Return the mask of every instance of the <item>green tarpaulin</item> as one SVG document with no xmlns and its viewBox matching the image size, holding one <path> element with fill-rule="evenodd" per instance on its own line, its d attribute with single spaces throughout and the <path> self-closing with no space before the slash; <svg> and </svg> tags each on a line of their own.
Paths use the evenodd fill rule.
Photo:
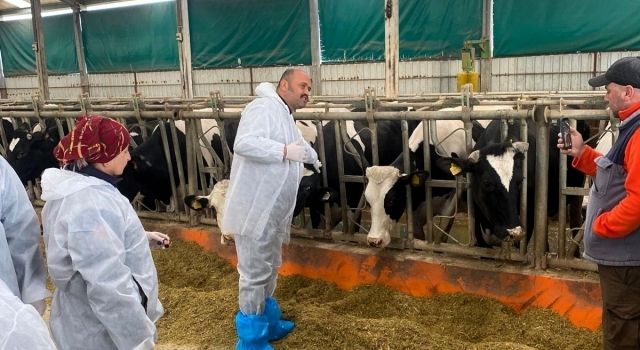
<svg viewBox="0 0 640 350">
<path fill-rule="evenodd" d="M 460 57 L 460 51 L 465 40 L 471 40 L 480 39 L 482 34 L 482 1 L 474 0 L 450 0 L 446 1 L 436 0 L 399 0 L 400 58 L 408 60 L 413 59 L 437 57 Z"/>
<path fill-rule="evenodd" d="M 406 60 L 434 57 L 459 57 L 464 40 L 480 39 L 482 28 L 482 2 L 475 0 L 452 0 L 448 1 L 428 0 L 399 0 L 399 32 L 400 58 Z M 323 61 L 359 61 L 384 60 L 385 0 L 321 0 L 319 4 Z"/>
<path fill-rule="evenodd" d="M 5 76 L 28 75 L 36 74 L 36 66 L 35 53 L 32 48 L 34 40 L 31 19 L 24 20 L 0 22 L 0 52 L 2 56 L 3 71 Z M 74 42 L 73 18 L 70 14 L 43 18 L 44 44 L 48 74 L 64 74 L 78 72 L 78 68 Z"/>
<path fill-rule="evenodd" d="M 640 49 L 640 35 L 638 35 L 638 13 L 640 13 L 640 2 L 635 0 L 613 0 L 609 1 L 593 0 L 544 0 L 532 1 L 510 0 L 494 0 L 494 56 L 533 55 L 601 51 L 632 50 Z"/>
<path fill-rule="evenodd" d="M 96 11 L 81 12 L 87 71 L 91 73 L 128 72 L 170 70 L 179 69 L 178 45 L 176 38 L 176 6 L 174 1 L 168 2 Z"/>
<path fill-rule="evenodd" d="M 298 64 L 311 64 L 309 11 L 308 0 L 215 0 L 190 0 L 189 5 L 189 15 L 191 38 L 192 64 L 195 69 L 202 68 Z"/>
</svg>

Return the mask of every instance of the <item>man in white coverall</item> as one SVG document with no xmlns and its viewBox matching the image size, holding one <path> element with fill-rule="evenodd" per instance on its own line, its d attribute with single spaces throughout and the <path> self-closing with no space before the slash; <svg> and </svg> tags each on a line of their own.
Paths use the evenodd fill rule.
<svg viewBox="0 0 640 350">
<path fill-rule="evenodd" d="M 0 282 L 0 349 L 56 350 L 56 348 L 50 336 L 48 328 L 44 321 L 34 308 L 23 303 L 9 288 L 1 279 Z"/>
<path fill-rule="evenodd" d="M 45 283 L 45 267 L 39 246 L 41 234 L 40 225 L 36 213 L 18 176 L 5 159 L 0 156 L 0 278 L 13 293 L 23 302 L 34 306 L 40 314 L 44 313 L 46 306 L 44 299 L 49 296 Z"/>
<path fill-rule="evenodd" d="M 282 260 L 282 243 L 288 243 L 292 216 L 304 162 L 320 167 L 316 152 L 303 139 L 292 116 L 293 112 L 306 106 L 311 88 L 311 79 L 307 73 L 298 69 L 287 69 L 283 74 L 276 89 L 271 83 L 261 83 L 255 90 L 258 97 L 247 106 L 242 113 L 234 145 L 235 156 L 232 165 L 222 232 L 228 232 L 234 235 L 238 261 L 239 283 L 239 311 L 235 317 L 238 339 L 236 349 L 273 349 L 268 342 L 284 338 L 295 326 L 293 322 L 281 319 L 281 310 L 273 296 L 276 286 L 277 272 Z"/>
</svg>

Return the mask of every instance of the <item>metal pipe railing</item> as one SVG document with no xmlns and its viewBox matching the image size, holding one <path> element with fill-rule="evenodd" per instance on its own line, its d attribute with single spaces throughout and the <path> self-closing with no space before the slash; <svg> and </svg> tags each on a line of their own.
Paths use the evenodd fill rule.
<svg viewBox="0 0 640 350">
<path fill-rule="evenodd" d="M 520 121 L 520 132 L 525 142 L 527 133 L 526 120 L 535 116 L 538 149 L 536 153 L 536 213 L 534 223 L 526 223 L 526 186 L 523 186 L 523 196 L 520 204 L 524 228 L 528 224 L 534 224 L 535 230 L 533 256 L 536 267 L 554 266 L 591 270 L 593 265 L 580 259 L 568 259 L 565 253 L 566 245 L 553 254 L 547 250 L 547 217 L 546 210 L 548 162 L 548 142 L 550 122 L 561 117 L 580 120 L 614 120 L 609 111 L 602 109 L 570 110 L 563 108 L 548 110 L 542 106 L 588 105 L 593 101 L 588 98 L 601 97 L 602 93 L 567 92 L 560 94 L 540 94 L 539 100 L 523 100 L 536 98 L 535 94 L 495 94 L 475 95 L 471 97 L 481 104 L 501 104 L 514 105 L 519 109 L 495 111 L 441 111 L 437 110 L 388 112 L 376 111 L 377 107 L 407 107 L 426 106 L 438 107 L 450 102 L 447 97 L 456 97 L 458 105 L 460 95 L 435 94 L 428 96 L 400 97 L 397 103 L 390 103 L 383 98 L 368 100 L 369 108 L 364 112 L 334 112 L 329 109 L 349 107 L 348 101 L 362 102 L 362 98 L 344 98 L 315 104 L 324 108 L 324 112 L 299 112 L 293 117 L 297 120 L 315 120 L 318 131 L 319 155 L 326 167 L 327 156 L 324 151 L 324 138 L 321 120 L 336 121 L 334 127 L 342 207 L 343 233 L 332 231 L 330 207 L 325 206 L 326 223 L 323 231 L 305 230 L 305 236 L 321 237 L 365 243 L 366 235 L 353 233 L 348 224 L 349 220 L 345 182 L 357 180 L 344 174 L 343 149 L 340 135 L 343 129 L 339 122 L 361 120 L 367 120 L 371 128 L 374 147 L 372 154 L 377 158 L 377 122 L 383 120 L 401 120 L 405 150 L 408 136 L 406 121 L 462 120 L 465 128 L 467 150 L 471 150 L 471 121 L 481 119 L 496 119 L 504 121 Z M 69 127 L 84 107 L 93 113 L 123 120 L 127 118 L 138 118 L 143 121 L 160 119 L 169 124 L 173 141 L 169 142 L 166 130 L 160 129 L 166 159 L 172 169 L 170 147 L 175 147 L 178 173 L 171 174 L 171 182 L 193 193 L 200 187 L 204 190 L 208 184 L 197 184 L 198 172 L 202 179 L 207 170 L 202 163 L 199 141 L 204 141 L 200 124 L 200 119 L 217 119 L 219 128 L 223 129 L 225 121 L 240 118 L 240 112 L 211 111 L 196 112 L 189 109 L 207 107 L 208 99 L 148 99 L 135 110 L 131 99 L 90 99 L 83 108 L 77 101 L 50 100 L 45 102 L 60 102 L 55 106 L 38 105 L 35 109 L 32 101 L 16 101 L 0 100 L 0 117 L 9 117 L 15 125 L 19 121 L 55 119 L 57 123 L 65 119 Z M 413 248 L 431 252 L 440 252 L 516 261 L 527 261 L 526 239 L 520 243 L 520 251 L 500 248 L 484 249 L 446 243 L 434 244 L 416 240 Z M 195 223 L 193 213 L 152 213 L 144 211 L 139 216 L 165 219 L 168 217 L 181 222 Z M 181 155 L 177 142 L 176 120 L 186 120 L 187 155 Z M 425 193 L 429 200 L 433 187 L 455 187 L 455 181 L 428 179 Z M 427 236 L 433 241 L 433 220 L 431 203 L 427 199 Z M 221 101 L 224 107 L 235 103 L 240 106 L 254 98 L 241 98 L 227 97 Z M 473 238 L 473 210 L 472 199 L 469 195 L 469 236 Z M 413 238 L 412 213 L 407 211 L 407 239 Z M 425 168 L 431 163 L 428 140 L 425 136 L 424 151 Z M 579 188 L 568 188 L 565 184 L 559 196 L 585 192 Z M 396 239 L 391 247 L 406 248 L 408 242 Z M 422 126 L 423 135 L 430 135 L 430 124 L 425 122 Z M 224 157 L 220 165 L 227 169 L 231 158 Z M 323 171 L 322 182 L 325 188 L 328 184 L 327 174 Z M 407 209 L 411 209 L 411 194 L 408 190 Z M 207 216 L 199 221 L 206 223 L 216 222 Z M 186 161 L 188 172 L 183 174 L 181 164 Z M 174 200 L 181 201 L 175 189 L 173 193 Z M 500 98 L 508 98 L 512 101 L 494 101 Z M 561 210 L 561 221 L 567 214 Z M 408 170 L 408 157 L 403 165 Z M 564 237 L 563 231 L 558 238 L 560 242 Z M 227 140 L 221 131 L 223 144 Z M 6 145 L 10 140 L 1 140 Z"/>
</svg>

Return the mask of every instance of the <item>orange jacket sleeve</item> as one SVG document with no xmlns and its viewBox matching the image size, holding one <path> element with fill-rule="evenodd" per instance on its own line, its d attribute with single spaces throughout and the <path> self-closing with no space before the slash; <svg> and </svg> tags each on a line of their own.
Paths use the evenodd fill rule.
<svg viewBox="0 0 640 350">
<path fill-rule="evenodd" d="M 596 171 L 597 167 L 595 161 L 601 154 L 590 146 L 585 145 L 582 152 L 578 157 L 574 158 L 572 162 L 572 166 L 578 170 L 590 176 L 595 176 Z"/>
<path fill-rule="evenodd" d="M 625 181 L 625 188 L 628 194 L 620 202 L 609 211 L 603 213 L 596 218 L 593 225 L 593 231 L 600 236 L 610 238 L 621 238 L 629 234 L 640 227 L 640 128 L 634 132 L 626 146 L 623 166 L 627 172 L 627 177 Z"/>
</svg>

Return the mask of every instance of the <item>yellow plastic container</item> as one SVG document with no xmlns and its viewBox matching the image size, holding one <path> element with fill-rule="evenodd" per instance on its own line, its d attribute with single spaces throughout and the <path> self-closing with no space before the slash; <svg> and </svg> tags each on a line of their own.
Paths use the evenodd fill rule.
<svg viewBox="0 0 640 350">
<path fill-rule="evenodd" d="M 473 92 L 479 92 L 479 73 L 474 71 L 471 72 L 461 71 L 457 73 L 457 91 L 460 92 L 465 84 L 472 84 L 473 88 L 472 89 Z"/>
<path fill-rule="evenodd" d="M 466 71 L 461 71 L 457 73 L 457 90 L 458 92 L 462 91 L 462 87 L 469 82 L 467 80 L 467 76 L 468 76 Z"/>
<path fill-rule="evenodd" d="M 479 73 L 475 71 L 470 71 L 472 72 L 467 72 L 467 83 L 468 83 L 472 84 L 473 88 L 472 89 L 473 92 L 479 92 Z"/>
</svg>

